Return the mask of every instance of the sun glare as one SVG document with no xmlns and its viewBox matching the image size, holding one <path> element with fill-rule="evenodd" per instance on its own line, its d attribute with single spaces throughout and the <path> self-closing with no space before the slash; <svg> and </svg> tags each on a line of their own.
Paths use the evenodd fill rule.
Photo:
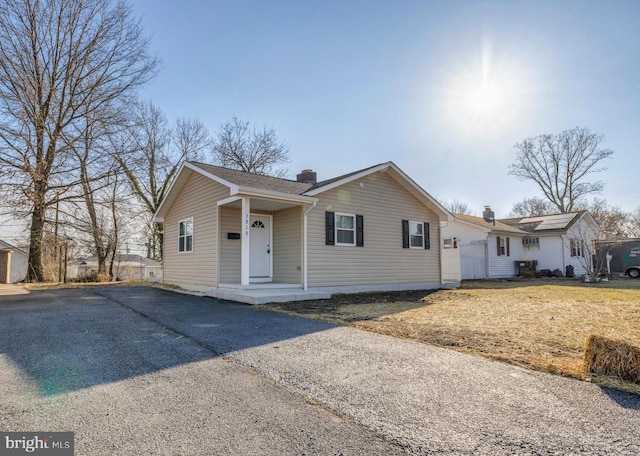
<svg viewBox="0 0 640 456">
<path fill-rule="evenodd" d="M 500 94 L 499 89 L 483 84 L 476 87 L 470 88 L 468 95 L 468 105 L 469 109 L 478 113 L 482 114 L 482 113 L 486 114 L 500 108 Z"/>
<path fill-rule="evenodd" d="M 448 70 L 441 94 L 441 113 L 449 128 L 459 134 L 474 138 L 499 135 L 518 123 L 527 104 L 525 99 L 526 87 L 524 65 L 519 57 L 502 55 L 498 58 L 490 58 L 489 46 L 485 44 L 480 59 L 463 64 Z"/>
</svg>

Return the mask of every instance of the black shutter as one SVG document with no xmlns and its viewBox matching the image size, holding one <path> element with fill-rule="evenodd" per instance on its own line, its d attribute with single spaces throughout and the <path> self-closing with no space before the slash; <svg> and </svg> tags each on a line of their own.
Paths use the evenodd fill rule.
<svg viewBox="0 0 640 456">
<path fill-rule="evenodd" d="M 363 216 L 361 215 L 356 215 L 356 246 L 359 247 L 363 247 L 364 245 L 363 221 Z"/>
<path fill-rule="evenodd" d="M 507 237 L 506 240 L 506 256 L 510 256 L 510 238 Z"/>
<path fill-rule="evenodd" d="M 425 222 L 424 223 L 424 228 L 423 232 L 424 236 L 424 243 L 425 249 L 430 249 L 430 227 L 429 223 Z"/>
<path fill-rule="evenodd" d="M 335 245 L 335 212 L 325 212 L 326 224 L 326 245 Z"/>
<path fill-rule="evenodd" d="M 501 238 L 499 236 L 496 238 L 497 246 L 497 256 L 501 256 L 501 252 L 500 243 Z"/>
<path fill-rule="evenodd" d="M 409 248 L 409 221 L 407 220 L 402 220 L 402 236 L 403 248 Z"/>
</svg>

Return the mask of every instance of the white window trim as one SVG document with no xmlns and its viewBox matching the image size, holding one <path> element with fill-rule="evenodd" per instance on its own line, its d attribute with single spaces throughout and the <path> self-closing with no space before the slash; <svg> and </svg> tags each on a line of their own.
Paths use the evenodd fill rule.
<svg viewBox="0 0 640 456">
<path fill-rule="evenodd" d="M 446 249 L 453 249 L 454 247 L 454 238 L 452 237 L 446 237 L 448 238 L 443 238 L 443 248 Z"/>
<path fill-rule="evenodd" d="M 193 253 L 194 249 L 194 218 L 190 217 L 179 221 L 178 224 L 178 254 L 182 254 Z M 191 250 L 186 250 L 187 242 L 186 243 L 187 233 L 183 236 L 180 235 L 180 225 L 187 222 L 191 222 L 192 229 L 191 238 L 192 239 L 191 246 Z M 181 236 L 185 238 L 185 250 L 180 251 L 180 240 Z M 186 231 L 186 224 L 185 226 L 185 233 Z"/>
<path fill-rule="evenodd" d="M 356 246 L 356 215 L 354 214 L 341 213 L 335 212 L 334 217 L 335 218 L 334 225 L 335 225 L 334 232 L 334 236 L 335 242 L 333 243 L 337 246 Z M 353 226 L 352 230 L 342 228 L 338 228 L 338 224 L 337 220 L 338 216 L 347 217 L 351 217 L 353 221 Z M 339 229 L 343 231 L 353 231 L 353 242 L 351 243 L 338 242 L 338 231 Z"/>
<path fill-rule="evenodd" d="M 425 248 L 425 236 L 424 223 L 422 222 L 415 221 L 409 220 L 409 248 L 412 249 L 420 249 L 424 250 Z M 413 236 L 411 228 L 412 224 L 418 225 L 422 226 L 422 236 L 421 234 L 422 241 L 422 245 L 420 246 L 413 246 L 411 241 Z"/>
<path fill-rule="evenodd" d="M 585 252 L 586 248 L 584 240 L 577 238 L 570 238 L 570 253 L 571 257 L 580 258 L 585 258 Z"/>
<path fill-rule="evenodd" d="M 498 249 L 499 247 L 500 255 L 498 256 L 507 256 L 507 249 L 506 245 L 507 245 L 506 237 L 500 237 L 499 242 Z"/>
</svg>

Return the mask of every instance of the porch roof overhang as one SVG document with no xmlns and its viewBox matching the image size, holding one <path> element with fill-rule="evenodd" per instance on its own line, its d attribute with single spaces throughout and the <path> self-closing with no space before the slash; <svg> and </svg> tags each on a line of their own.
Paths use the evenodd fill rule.
<svg viewBox="0 0 640 456">
<path fill-rule="evenodd" d="M 251 208 L 257 210 L 275 211 L 301 205 L 311 205 L 317 202 L 318 198 L 306 196 L 246 187 L 238 187 L 231 190 L 231 197 L 218 201 L 218 206 L 234 207 L 239 208 L 242 206 L 242 198 L 251 198 Z"/>
</svg>

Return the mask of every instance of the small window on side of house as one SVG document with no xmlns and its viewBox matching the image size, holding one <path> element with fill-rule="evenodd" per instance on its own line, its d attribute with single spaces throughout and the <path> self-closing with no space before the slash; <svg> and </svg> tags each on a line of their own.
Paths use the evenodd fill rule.
<svg viewBox="0 0 640 456">
<path fill-rule="evenodd" d="M 193 218 L 189 218 L 191 219 L 186 219 L 179 222 L 178 250 L 179 253 L 186 253 L 193 252 L 193 233 L 194 223 Z"/>
<path fill-rule="evenodd" d="M 584 257 L 584 241 L 580 239 L 570 239 L 570 243 L 571 255 L 573 257 Z"/>
</svg>

